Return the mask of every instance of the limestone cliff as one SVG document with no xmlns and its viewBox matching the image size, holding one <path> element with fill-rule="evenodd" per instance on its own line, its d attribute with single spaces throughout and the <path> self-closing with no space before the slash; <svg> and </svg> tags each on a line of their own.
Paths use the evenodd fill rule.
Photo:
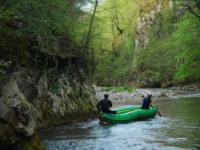
<svg viewBox="0 0 200 150">
<path fill-rule="evenodd" d="M 167 87 L 176 85 L 181 82 L 186 84 L 189 82 L 195 82 L 199 80 L 198 73 L 188 75 L 188 72 L 194 72 L 192 71 L 185 70 L 181 68 L 192 68 L 190 67 L 185 67 L 190 64 L 184 63 L 185 60 L 190 60 L 190 58 L 185 55 L 184 59 L 179 56 L 185 53 L 186 55 L 187 47 L 192 47 L 192 45 L 198 45 L 198 29 L 192 33 L 189 33 L 185 30 L 191 28 L 193 20 L 189 20 L 191 14 L 188 14 L 188 9 L 184 6 L 190 5 L 195 9 L 194 3 L 186 1 L 164 0 L 152 0 L 151 3 L 145 3 L 142 7 L 136 25 L 135 42 L 135 46 L 133 60 L 133 79 L 138 86 L 143 87 Z M 186 44 L 185 40 L 184 35 L 193 34 Z M 193 66 L 194 66 L 200 62 L 194 60 L 193 58 L 192 62 Z M 194 18 L 194 29 L 195 27 L 195 20 L 198 18 Z M 192 44 L 193 41 L 197 42 L 197 44 Z M 195 59 L 196 54 L 192 55 Z M 183 61 L 179 62 L 181 58 Z M 185 76 L 185 80 L 184 78 L 180 76 Z M 188 23 L 182 23 L 188 21 Z M 193 38 L 195 34 L 196 38 Z M 197 70 L 198 66 L 194 71 Z M 181 39 L 183 36 L 183 40 Z M 191 25 L 188 24 L 191 23 Z"/>
<path fill-rule="evenodd" d="M 0 149 L 27 149 L 28 146 L 31 149 L 43 149 L 43 148 L 37 135 L 36 130 L 42 128 L 70 122 L 76 120 L 84 120 L 94 115 L 94 106 L 95 100 L 93 87 L 87 79 L 86 76 L 81 58 L 63 58 L 59 56 L 53 56 L 41 52 L 37 52 L 37 61 L 33 61 L 29 67 L 25 65 L 8 60 L 0 60 L 1 75 L 0 82 Z M 34 59 L 33 53 L 31 59 Z M 39 146 L 36 148 L 33 146 Z"/>
<path fill-rule="evenodd" d="M 171 6 L 172 5 L 170 0 L 162 0 L 160 1 L 156 1 L 152 4 L 151 5 L 149 9 L 146 9 L 144 5 L 144 7 L 141 11 L 137 22 L 136 25 L 136 29 L 135 46 L 135 51 L 137 51 L 141 49 L 146 47 L 149 43 L 150 37 L 150 30 L 151 32 L 152 28 L 155 28 L 154 32 L 157 32 L 158 34 L 161 25 L 160 18 L 161 16 L 162 18 L 162 12 L 163 12 L 165 8 L 170 8 Z"/>
<path fill-rule="evenodd" d="M 166 14 L 170 15 L 170 11 L 173 11 L 173 4 L 172 0 L 155 0 L 154 2 L 153 0 L 151 4 L 146 3 L 141 9 L 140 12 L 139 17 L 136 23 L 135 44 L 133 63 L 135 72 L 134 74 L 134 78 L 137 82 L 138 85 L 144 87 L 158 87 L 160 86 L 160 82 L 156 74 L 149 68 L 143 65 L 142 60 L 142 55 L 144 54 L 148 54 L 148 52 L 146 49 L 151 42 L 151 39 L 156 37 L 158 40 L 164 37 L 165 35 L 164 31 L 163 30 L 163 26 L 165 23 Z"/>
<path fill-rule="evenodd" d="M 137 25 L 135 41 L 135 50 L 138 50 L 147 46 L 149 42 L 149 37 L 148 32 L 152 26 L 152 25 L 156 25 L 153 23 L 159 24 L 156 21 L 156 16 L 160 14 L 158 13 L 161 13 L 161 5 L 160 3 L 158 4 L 151 10 L 150 11 L 148 14 L 144 14 L 143 16 L 140 16 L 137 22 Z"/>
<path fill-rule="evenodd" d="M 168 12 L 168 14 L 173 13 L 171 12 L 175 11 L 174 15 L 178 16 L 183 15 L 186 10 L 186 8 L 182 6 L 176 7 L 177 3 L 179 3 L 174 0 L 155 0 L 153 3 L 149 4 L 147 3 L 141 8 L 139 17 L 136 23 L 136 27 L 135 46 L 135 51 L 138 51 L 144 48 L 149 44 L 152 32 L 153 31 L 156 35 L 161 37 L 162 32 L 161 31 L 162 26 L 164 17 L 164 13 Z M 188 4 L 188 0 L 183 3 Z"/>
</svg>

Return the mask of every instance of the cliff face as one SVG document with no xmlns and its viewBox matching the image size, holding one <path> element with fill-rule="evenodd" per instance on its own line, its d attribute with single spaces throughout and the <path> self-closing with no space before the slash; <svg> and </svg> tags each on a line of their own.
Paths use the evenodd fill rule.
<svg viewBox="0 0 200 150">
<path fill-rule="evenodd" d="M 81 36 L 73 30 L 79 23 L 78 18 L 85 14 L 78 6 L 83 1 L 48 1 L 4 1 L 0 2 L 0 149 L 17 149 L 21 150 L 26 149 L 38 149 L 43 148 L 37 135 L 36 130 L 41 128 L 48 127 L 64 123 L 68 123 L 75 120 L 84 120 L 94 115 L 93 109 L 95 101 L 93 88 L 91 84 L 88 80 L 91 70 L 91 55 L 89 49 L 81 48 L 81 44 L 76 41 L 74 35 Z"/>
<path fill-rule="evenodd" d="M 159 31 L 159 23 L 157 19 L 161 14 L 162 9 L 162 5 L 161 3 L 157 3 L 153 8 L 148 11 L 150 12 L 141 12 L 141 13 L 136 24 L 136 28 L 135 45 L 135 49 L 136 51 L 140 49 L 144 48 L 148 45 L 149 41 L 149 31 L 151 30 L 152 26 L 156 26 L 157 27 L 156 31 Z"/>
<path fill-rule="evenodd" d="M 29 68 L 15 62 L 2 60 L 0 62 L 1 73 L 0 88 L 0 147 L 5 149 L 7 148 L 14 149 L 23 149 L 24 146 L 27 146 L 27 143 L 31 142 L 29 146 L 33 148 L 35 139 L 39 149 L 41 143 L 40 143 L 35 131 L 40 128 L 48 127 L 64 123 L 68 123 L 75 120 L 84 120 L 94 115 L 94 106 L 95 100 L 93 88 L 86 77 L 86 73 L 82 66 L 83 62 L 78 58 L 62 58 L 59 56 L 54 56 L 39 52 L 37 54 L 38 61 L 32 62 L 32 64 Z M 24 143 L 22 147 L 20 147 L 20 143 Z M 46 63 L 38 63 L 44 61 L 45 59 Z"/>
<path fill-rule="evenodd" d="M 171 0 L 157 0 L 159 1 L 155 1 L 150 4 L 148 4 L 144 5 L 142 9 L 140 10 L 140 14 L 138 19 L 136 23 L 135 44 L 134 54 L 133 63 L 134 69 L 135 71 L 133 79 L 136 80 L 136 84 L 143 87 L 151 87 L 160 86 L 160 83 L 159 78 L 157 73 L 156 75 L 148 65 L 149 64 L 145 65 L 143 64 L 147 62 L 142 61 L 144 60 L 144 59 L 149 57 L 148 54 L 149 53 L 147 47 L 148 49 L 149 44 L 151 44 L 152 39 L 156 38 L 159 40 L 156 42 L 160 42 L 159 39 L 161 39 L 165 36 L 162 28 L 165 23 L 165 16 L 164 16 L 166 12 L 170 13 L 171 10 L 172 12 L 172 8 L 173 4 Z"/>
<path fill-rule="evenodd" d="M 149 43 L 151 36 L 153 30 L 154 34 L 157 34 L 157 36 L 161 36 L 159 32 L 160 32 L 162 24 L 163 14 L 166 10 L 167 9 L 172 11 L 173 7 L 173 2 L 170 0 L 158 0 L 151 4 L 146 6 L 144 4 L 144 8 L 142 9 L 141 9 L 139 17 L 137 22 L 136 23 L 136 27 L 135 46 L 135 51 L 139 51 L 141 49 L 145 48 Z M 148 8 L 145 8 L 146 7 Z"/>
<path fill-rule="evenodd" d="M 199 52 L 199 21 L 197 17 L 191 13 L 186 6 L 192 7 L 190 8 L 194 10 L 198 9 L 194 4 L 194 2 L 169 0 L 157 0 L 159 1 L 154 1 L 150 4 L 145 4 L 143 9 L 141 9 L 136 28 L 136 37 L 135 42 L 136 46 L 134 50 L 134 69 L 133 77 L 137 84 L 138 85 L 144 87 L 167 87 L 176 85 L 181 84 L 186 84 L 199 82 L 199 70 L 198 68 L 199 62 L 196 58 Z M 193 28 L 195 30 L 190 30 Z"/>
<path fill-rule="evenodd" d="M 158 0 L 153 3 L 146 5 L 142 6 L 145 8 L 141 9 L 139 17 L 137 22 L 136 23 L 136 27 L 135 46 L 135 51 L 138 51 L 142 49 L 147 47 L 150 41 L 151 37 L 152 34 L 158 36 L 158 37 L 162 37 L 162 27 L 164 22 L 165 14 L 166 12 L 169 15 L 173 13 L 174 16 L 170 16 L 173 17 L 177 16 L 179 17 L 183 15 L 185 13 L 186 9 L 185 7 L 181 6 L 178 7 L 176 6 L 178 2 L 177 2 L 174 0 Z M 187 1 L 183 2 L 187 5 L 189 2 Z"/>
</svg>

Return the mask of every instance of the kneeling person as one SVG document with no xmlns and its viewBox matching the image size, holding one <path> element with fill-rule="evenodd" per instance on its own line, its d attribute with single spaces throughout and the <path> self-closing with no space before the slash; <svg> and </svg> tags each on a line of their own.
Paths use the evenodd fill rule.
<svg viewBox="0 0 200 150">
<path fill-rule="evenodd" d="M 153 106 L 151 105 L 152 101 L 152 95 L 151 94 L 147 94 L 149 95 L 143 99 L 142 105 L 142 109 L 149 109 L 150 106 Z"/>
<path fill-rule="evenodd" d="M 97 105 L 98 112 L 102 111 L 104 113 L 116 114 L 116 111 L 114 111 L 110 110 L 110 107 L 112 107 L 112 102 L 108 99 L 109 95 L 107 94 L 105 94 L 104 97 L 104 99 L 100 101 Z"/>
</svg>

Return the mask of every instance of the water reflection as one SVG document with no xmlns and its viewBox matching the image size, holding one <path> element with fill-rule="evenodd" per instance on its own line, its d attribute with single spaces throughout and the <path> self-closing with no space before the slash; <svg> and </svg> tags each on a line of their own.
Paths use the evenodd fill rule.
<svg viewBox="0 0 200 150">
<path fill-rule="evenodd" d="M 162 150 L 196 149 L 200 149 L 200 107 L 200 98 L 186 98 L 182 99 L 170 100 L 166 100 L 158 101 L 157 103 L 163 116 L 161 118 L 157 116 L 154 118 L 148 120 L 128 123 L 124 124 L 117 124 L 106 126 L 102 126 L 98 125 L 98 120 L 94 120 L 86 123 L 80 123 L 73 125 L 59 127 L 52 129 L 46 130 L 41 133 L 44 142 L 48 150 L 65 150 L 67 149 L 76 150 L 127 150 L 134 149 L 139 150 L 143 149 L 148 150 L 157 150 L 164 149 Z"/>
</svg>

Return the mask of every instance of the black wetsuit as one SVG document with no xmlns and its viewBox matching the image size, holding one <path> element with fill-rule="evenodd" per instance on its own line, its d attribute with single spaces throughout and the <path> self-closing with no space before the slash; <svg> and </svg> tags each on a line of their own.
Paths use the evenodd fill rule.
<svg viewBox="0 0 200 150">
<path fill-rule="evenodd" d="M 142 109 L 149 109 L 151 103 L 151 99 L 147 97 L 146 96 L 143 100 L 142 107 Z"/>
<path fill-rule="evenodd" d="M 97 109 L 103 111 L 101 112 L 107 113 L 116 114 L 116 111 L 114 111 L 110 110 L 110 107 L 112 107 L 112 102 L 111 101 L 107 99 L 104 99 L 100 101 L 97 105 Z"/>
</svg>

